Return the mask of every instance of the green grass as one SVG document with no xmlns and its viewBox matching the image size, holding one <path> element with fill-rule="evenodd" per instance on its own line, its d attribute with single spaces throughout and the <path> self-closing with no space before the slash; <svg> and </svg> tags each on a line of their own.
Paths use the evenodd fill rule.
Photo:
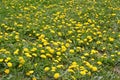
<svg viewBox="0 0 120 80">
<path fill-rule="evenodd" d="M 120 38 L 120 0 L 24 0 L 1 0 L 0 3 L 0 80 L 58 80 L 119 80 L 120 78 Z"/>
</svg>

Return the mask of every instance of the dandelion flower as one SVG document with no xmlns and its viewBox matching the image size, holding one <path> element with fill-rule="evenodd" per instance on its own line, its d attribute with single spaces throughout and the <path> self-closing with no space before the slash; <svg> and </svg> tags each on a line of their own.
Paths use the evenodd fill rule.
<svg viewBox="0 0 120 80">
<path fill-rule="evenodd" d="M 50 70 L 50 68 L 49 67 L 45 67 L 44 70 L 46 72 Z"/>
<path fill-rule="evenodd" d="M 8 67 L 12 67 L 12 63 L 10 62 L 8 62 L 7 65 Z"/>
<path fill-rule="evenodd" d="M 59 73 L 55 73 L 54 76 L 55 79 L 57 79 L 61 76 L 60 75 Z"/>
<path fill-rule="evenodd" d="M 71 53 L 74 53 L 74 50 L 72 49 L 71 48 L 69 52 Z"/>
<path fill-rule="evenodd" d="M 97 67 L 92 67 L 92 71 L 97 71 L 98 70 Z"/>
<path fill-rule="evenodd" d="M 32 80 L 37 80 L 36 77 L 33 77 Z"/>
<path fill-rule="evenodd" d="M 86 71 L 84 70 L 79 73 L 82 75 L 86 75 Z"/>
<path fill-rule="evenodd" d="M 4 73 L 5 72 L 7 74 L 11 73 L 10 72 L 10 70 L 9 69 L 5 69 Z"/>
</svg>

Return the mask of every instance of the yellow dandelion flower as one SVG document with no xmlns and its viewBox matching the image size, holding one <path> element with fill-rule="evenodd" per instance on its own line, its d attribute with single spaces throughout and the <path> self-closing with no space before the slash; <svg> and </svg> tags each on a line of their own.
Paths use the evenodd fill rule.
<svg viewBox="0 0 120 80">
<path fill-rule="evenodd" d="M 27 72 L 26 75 L 29 76 L 30 74 L 31 73 Z"/>
<path fill-rule="evenodd" d="M 62 36 L 62 33 L 60 32 L 58 32 L 58 36 Z"/>
<path fill-rule="evenodd" d="M 19 35 L 16 35 L 15 38 L 18 42 L 19 40 Z"/>
<path fill-rule="evenodd" d="M 97 67 L 92 67 L 92 71 L 97 71 L 98 70 Z"/>
<path fill-rule="evenodd" d="M 46 55 L 43 54 L 39 56 L 42 58 L 47 58 Z"/>
<path fill-rule="evenodd" d="M 64 66 L 62 65 L 57 65 L 57 68 L 62 68 Z"/>
<path fill-rule="evenodd" d="M 56 67 L 52 67 L 52 71 L 51 69 L 52 72 L 56 71 Z"/>
<path fill-rule="evenodd" d="M 25 53 L 26 57 L 30 57 L 28 58 L 32 57 L 29 53 Z"/>
<path fill-rule="evenodd" d="M 74 73 L 76 72 L 72 69 L 68 69 L 68 72 Z"/>
<path fill-rule="evenodd" d="M 35 67 L 39 64 L 35 63 L 34 66 Z"/>
<path fill-rule="evenodd" d="M 61 52 L 56 52 L 56 53 L 58 56 L 61 55 Z"/>
<path fill-rule="evenodd" d="M 29 71 L 30 75 L 31 74 L 35 72 L 32 70 Z"/>
<path fill-rule="evenodd" d="M 54 30 L 50 30 L 51 33 L 55 33 L 55 31 Z"/>
<path fill-rule="evenodd" d="M 98 51 L 93 49 L 91 50 L 91 54 L 95 54 L 99 52 Z"/>
<path fill-rule="evenodd" d="M 83 25 L 81 23 L 77 23 L 76 26 L 81 27 Z"/>
<path fill-rule="evenodd" d="M 24 65 L 25 61 L 23 57 L 19 57 L 19 61 L 22 65 L 23 63 Z"/>
<path fill-rule="evenodd" d="M 110 15 L 114 16 L 117 14 L 113 13 Z"/>
<path fill-rule="evenodd" d="M 91 76 L 91 72 L 90 71 L 87 73 L 90 77 Z"/>
<path fill-rule="evenodd" d="M 37 78 L 35 77 L 33 77 L 32 80 L 37 80 Z"/>
<path fill-rule="evenodd" d="M 53 54 L 55 52 L 54 49 L 49 49 L 49 52 Z"/>
<path fill-rule="evenodd" d="M 69 51 L 70 53 L 74 53 L 75 52 L 74 49 L 70 49 Z"/>
<path fill-rule="evenodd" d="M 67 43 L 65 45 L 67 48 L 71 46 L 69 45 L 71 44 Z"/>
<path fill-rule="evenodd" d="M 14 54 L 18 54 L 19 50 L 20 49 L 16 49 L 14 52 Z"/>
<path fill-rule="evenodd" d="M 84 56 L 89 56 L 89 53 L 85 53 Z"/>
<path fill-rule="evenodd" d="M 33 52 L 37 50 L 38 49 L 34 47 L 34 48 L 31 49 L 32 52 L 33 50 Z"/>
<path fill-rule="evenodd" d="M 41 44 L 39 44 L 38 47 L 40 47 L 40 48 L 44 46 Z"/>
<path fill-rule="evenodd" d="M 71 76 L 72 80 L 76 80 L 77 79 L 73 76 Z"/>
<path fill-rule="evenodd" d="M 52 55 L 49 53 L 47 53 L 46 56 L 52 58 Z"/>
<path fill-rule="evenodd" d="M 60 75 L 59 73 L 55 73 L 54 76 L 55 79 L 57 79 L 61 76 Z"/>
<path fill-rule="evenodd" d="M 24 65 L 20 64 L 19 63 L 18 67 L 22 67 Z"/>
<path fill-rule="evenodd" d="M 102 65 L 102 62 L 98 61 L 97 63 L 98 65 Z"/>
<path fill-rule="evenodd" d="M 4 36 L 0 36 L 0 39 L 4 38 L 2 37 Z"/>
<path fill-rule="evenodd" d="M 25 74 L 28 76 L 34 73 L 34 71 L 32 70 L 29 71 Z"/>
<path fill-rule="evenodd" d="M 62 52 L 64 52 L 68 49 L 64 46 L 62 46 L 61 49 Z"/>
<path fill-rule="evenodd" d="M 86 75 L 86 71 L 84 70 L 79 73 L 82 75 Z"/>
<path fill-rule="evenodd" d="M 45 53 L 45 50 L 40 50 L 41 53 Z"/>
<path fill-rule="evenodd" d="M 0 62 L 3 62 L 3 59 L 0 59 Z"/>
<path fill-rule="evenodd" d="M 72 34 L 74 32 L 72 31 L 68 31 L 68 35 Z"/>
<path fill-rule="evenodd" d="M 12 67 L 12 63 L 10 62 L 8 62 L 7 65 L 8 67 Z"/>
<path fill-rule="evenodd" d="M 120 52 L 116 53 L 119 55 L 120 55 Z"/>
<path fill-rule="evenodd" d="M 35 53 L 31 54 L 36 57 L 37 57 L 37 54 Z"/>
<path fill-rule="evenodd" d="M 45 67 L 44 70 L 46 72 L 50 70 L 50 68 L 49 67 Z"/>
<path fill-rule="evenodd" d="M 114 41 L 114 38 L 110 37 L 109 36 L 109 41 L 112 42 Z"/>
<path fill-rule="evenodd" d="M 4 71 L 7 75 L 8 73 L 9 75 L 10 71 L 9 69 L 5 69 Z"/>
<path fill-rule="evenodd" d="M 101 42 L 99 41 L 97 41 L 96 44 L 101 44 Z"/>
<path fill-rule="evenodd" d="M 85 70 L 85 67 L 84 66 L 80 66 L 80 70 Z"/>
<path fill-rule="evenodd" d="M 29 52 L 29 49 L 28 48 L 24 48 L 23 51 L 28 52 Z"/>
<path fill-rule="evenodd" d="M 5 60 L 5 62 L 7 62 L 11 60 L 10 56 L 9 58 L 8 56 Z"/>
</svg>

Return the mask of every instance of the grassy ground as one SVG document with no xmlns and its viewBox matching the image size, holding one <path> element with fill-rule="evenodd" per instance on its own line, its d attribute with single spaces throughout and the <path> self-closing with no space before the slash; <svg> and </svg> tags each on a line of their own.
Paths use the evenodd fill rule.
<svg viewBox="0 0 120 80">
<path fill-rule="evenodd" d="M 120 22 L 120 0 L 0 0 L 0 80 L 58 80 L 120 80 Z"/>
</svg>

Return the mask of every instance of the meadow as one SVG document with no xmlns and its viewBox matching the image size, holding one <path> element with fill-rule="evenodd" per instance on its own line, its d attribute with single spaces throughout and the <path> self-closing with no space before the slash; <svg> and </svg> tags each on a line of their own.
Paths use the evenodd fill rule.
<svg viewBox="0 0 120 80">
<path fill-rule="evenodd" d="M 0 80 L 120 80 L 120 0 L 0 0 Z"/>
</svg>

